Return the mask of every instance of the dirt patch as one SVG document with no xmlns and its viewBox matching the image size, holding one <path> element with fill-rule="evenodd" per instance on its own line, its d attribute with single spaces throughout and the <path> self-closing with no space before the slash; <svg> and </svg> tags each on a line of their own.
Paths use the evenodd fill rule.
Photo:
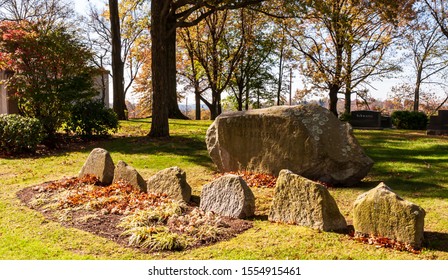
<svg viewBox="0 0 448 280">
<path fill-rule="evenodd" d="M 150 203 L 157 204 L 162 204 L 167 201 L 165 197 L 150 196 L 148 199 L 145 193 L 136 195 L 136 190 L 129 190 L 129 186 L 124 185 L 110 186 L 110 189 L 119 188 L 112 194 L 107 188 L 93 185 L 90 179 L 85 181 L 73 178 L 43 184 L 26 188 L 17 193 L 18 198 L 28 207 L 42 213 L 46 219 L 57 222 L 64 226 L 80 229 L 111 240 L 125 247 L 137 248 L 143 252 L 156 251 L 152 248 L 131 244 L 129 234 L 122 234 L 126 230 L 120 225 L 124 218 L 135 213 L 145 207 L 151 207 Z M 252 222 L 244 220 L 223 217 L 219 217 L 219 224 L 211 237 L 197 229 L 205 223 L 210 229 L 210 224 L 207 224 L 208 214 L 201 213 L 197 206 L 193 203 L 182 207 L 182 213 L 177 213 L 173 220 L 167 218 L 164 227 L 177 236 L 197 234 L 201 236 L 188 236 L 189 243 L 181 249 L 190 249 L 195 247 L 207 245 L 232 238 L 252 227 Z M 94 200 L 96 195 L 103 203 Z M 90 202 L 85 197 L 93 199 Z M 100 197 L 103 193 L 106 197 Z M 216 216 L 212 212 L 210 215 Z"/>
</svg>

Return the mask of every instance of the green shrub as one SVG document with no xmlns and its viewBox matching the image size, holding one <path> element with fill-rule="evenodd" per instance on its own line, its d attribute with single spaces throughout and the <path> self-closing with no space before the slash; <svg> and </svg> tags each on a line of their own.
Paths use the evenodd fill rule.
<svg viewBox="0 0 448 280">
<path fill-rule="evenodd" d="M 0 150 L 13 153 L 28 152 L 34 152 L 36 149 L 38 144 L 44 139 L 45 135 L 40 121 L 34 118 L 29 118 L 14 114 L 9 115 L 0 115 Z"/>
<path fill-rule="evenodd" d="M 406 111 L 396 111 L 391 114 L 392 122 L 392 123 L 396 128 L 401 129 L 424 130 L 426 129 L 428 121 L 428 118 L 426 114 L 422 112 Z"/>
<path fill-rule="evenodd" d="M 66 125 L 66 131 L 70 131 L 78 135 L 85 137 L 91 137 L 94 135 L 108 135 L 110 131 L 116 131 L 118 128 L 118 120 L 117 116 L 113 110 L 105 107 L 101 101 L 93 100 L 87 100 L 76 103 L 71 110 L 71 116 Z"/>
</svg>

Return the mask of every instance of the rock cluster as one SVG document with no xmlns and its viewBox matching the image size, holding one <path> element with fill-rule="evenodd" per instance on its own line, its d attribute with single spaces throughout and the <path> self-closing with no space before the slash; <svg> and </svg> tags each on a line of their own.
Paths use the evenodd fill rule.
<svg viewBox="0 0 448 280">
<path fill-rule="evenodd" d="M 80 178 L 86 175 L 92 175 L 98 178 L 102 185 L 108 185 L 120 181 L 124 181 L 144 192 L 153 192 L 166 193 L 172 200 L 182 200 L 186 202 L 190 202 L 191 193 L 191 189 L 186 180 L 186 173 L 178 167 L 174 167 L 163 170 L 154 175 L 146 182 L 136 169 L 130 166 L 123 161 L 120 160 L 115 167 L 109 152 L 101 148 L 95 148 L 89 155 L 78 176 Z"/>
</svg>

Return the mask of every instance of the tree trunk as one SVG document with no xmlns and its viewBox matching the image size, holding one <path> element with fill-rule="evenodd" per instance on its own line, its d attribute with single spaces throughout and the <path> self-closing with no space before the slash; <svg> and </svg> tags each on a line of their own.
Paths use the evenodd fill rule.
<svg viewBox="0 0 448 280">
<path fill-rule="evenodd" d="M 346 115 L 350 115 L 351 111 L 351 104 L 352 84 L 352 46 L 348 43 L 347 50 L 347 54 L 346 71 L 345 94 L 345 112 L 344 112 Z M 350 30 L 351 32 L 351 27 Z"/>
<path fill-rule="evenodd" d="M 195 103 L 195 119 L 197 120 L 201 120 L 201 107 L 200 102 L 201 102 L 200 98 L 200 94 L 199 87 L 195 85 Z"/>
<path fill-rule="evenodd" d="M 338 99 L 337 95 L 340 89 L 340 86 L 336 85 L 332 85 L 330 88 L 329 97 L 330 97 L 329 110 L 337 117 L 338 117 L 337 106 Z"/>
<path fill-rule="evenodd" d="M 110 18 L 111 27 L 112 51 L 112 61 L 113 83 L 113 108 L 115 112 L 120 120 L 125 120 L 126 116 L 125 112 L 126 108 L 124 90 L 124 63 L 121 57 L 121 38 L 120 21 L 118 7 L 118 0 L 109 0 Z"/>
<path fill-rule="evenodd" d="M 245 93 L 246 91 L 245 102 L 245 110 L 248 111 L 249 109 L 249 93 L 250 89 L 249 88 L 249 83 L 246 87 Z"/>
<path fill-rule="evenodd" d="M 413 111 L 418 113 L 419 109 L 420 90 L 422 75 L 423 70 L 420 66 L 417 73 L 416 86 L 415 84 L 414 95 L 414 100 Z"/>
<path fill-rule="evenodd" d="M 281 93 L 283 74 L 283 62 L 284 48 L 283 43 L 281 46 L 279 64 L 279 70 L 277 95 L 277 106 L 279 106 L 281 102 Z"/>
<path fill-rule="evenodd" d="M 345 114 L 350 115 L 351 111 L 351 98 L 352 92 L 351 85 L 351 81 L 347 81 L 346 85 L 345 94 Z"/>
<path fill-rule="evenodd" d="M 175 72 L 170 72 L 170 60 L 176 59 L 170 56 L 168 45 L 172 42 L 172 38 L 167 37 L 169 25 L 167 14 L 162 14 L 165 0 L 153 0 L 151 3 L 151 27 L 152 51 L 151 55 L 152 59 L 152 81 L 153 91 L 152 118 L 151 129 L 149 133 L 150 137 L 169 137 L 168 107 L 168 103 L 170 99 L 170 90 L 175 90 Z M 172 83 L 173 77 L 168 76 L 174 76 L 174 87 Z"/>
</svg>

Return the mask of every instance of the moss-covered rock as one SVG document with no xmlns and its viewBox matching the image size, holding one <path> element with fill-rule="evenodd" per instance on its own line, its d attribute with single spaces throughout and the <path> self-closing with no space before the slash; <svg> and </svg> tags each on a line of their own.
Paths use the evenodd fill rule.
<svg viewBox="0 0 448 280">
<path fill-rule="evenodd" d="M 347 227 L 346 220 L 340 212 L 338 207 L 334 199 L 326 188 L 322 185 L 301 176 L 295 174 L 288 170 L 282 170 L 277 180 L 273 202 L 270 210 L 269 219 L 271 221 L 295 224 L 318 229 L 325 231 L 344 231 Z"/>
<path fill-rule="evenodd" d="M 421 207 L 403 199 L 396 194 L 384 183 L 380 183 L 377 187 L 359 196 L 354 204 L 354 218 L 353 223 L 356 235 L 365 235 L 385 237 L 412 245 L 416 248 L 420 248 L 424 238 L 424 223 L 425 211 Z"/>
</svg>

